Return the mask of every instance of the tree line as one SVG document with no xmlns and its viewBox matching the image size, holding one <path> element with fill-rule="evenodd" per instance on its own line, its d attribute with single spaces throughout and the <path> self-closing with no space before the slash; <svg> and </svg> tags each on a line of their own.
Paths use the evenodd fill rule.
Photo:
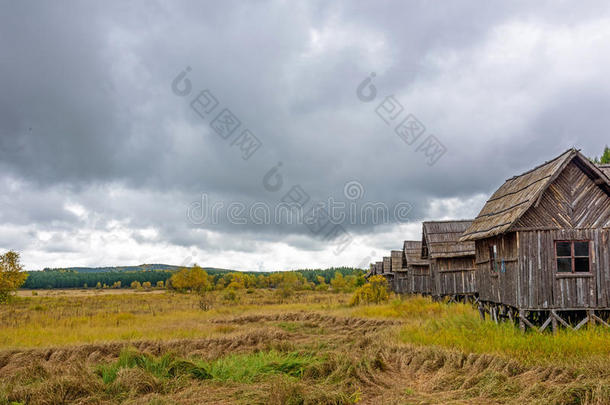
<svg viewBox="0 0 610 405">
<path fill-rule="evenodd" d="M 133 285 L 148 283 L 152 286 L 158 287 L 166 284 L 172 276 L 187 268 L 181 268 L 177 271 L 163 270 L 90 272 L 81 272 L 73 270 L 51 269 L 26 272 L 28 276 L 22 287 L 30 289 L 81 288 L 129 288 Z M 292 273 L 299 274 L 299 278 L 315 287 L 321 283 L 328 285 L 337 273 L 344 277 L 363 273 L 360 269 L 344 267 L 325 269 L 306 269 L 287 272 L 234 272 L 222 270 L 206 270 L 206 276 L 210 278 L 210 283 L 216 287 L 222 285 L 226 286 L 232 283 L 234 286 L 243 284 L 245 288 L 254 288 L 258 285 L 265 285 L 273 288 L 283 276 L 278 276 L 279 274 Z"/>
</svg>

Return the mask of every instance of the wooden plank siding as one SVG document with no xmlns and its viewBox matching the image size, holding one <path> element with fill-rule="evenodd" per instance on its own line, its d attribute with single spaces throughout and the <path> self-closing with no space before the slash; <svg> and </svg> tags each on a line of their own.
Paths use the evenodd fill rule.
<svg viewBox="0 0 610 405">
<path fill-rule="evenodd" d="M 477 292 L 476 286 L 475 265 L 475 255 L 464 257 L 443 258 L 433 259 L 430 264 L 431 272 L 435 288 L 434 294 L 440 296 L 474 294 Z"/>
<path fill-rule="evenodd" d="M 422 294 L 426 295 L 433 294 L 434 290 L 432 281 L 430 273 L 430 265 L 413 265 L 409 267 L 408 276 L 409 280 L 408 283 L 410 288 L 408 292 L 414 294 Z"/>
<path fill-rule="evenodd" d="M 405 257 L 404 250 L 392 250 L 391 253 L 391 267 L 393 272 L 397 272 L 406 271 L 406 261 Z"/>
</svg>

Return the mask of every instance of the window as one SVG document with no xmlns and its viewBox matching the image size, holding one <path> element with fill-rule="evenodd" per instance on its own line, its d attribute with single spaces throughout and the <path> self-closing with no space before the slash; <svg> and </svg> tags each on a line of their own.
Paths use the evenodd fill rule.
<svg viewBox="0 0 610 405">
<path fill-rule="evenodd" d="M 499 265 L 497 258 L 497 245 L 494 244 L 489 247 L 490 255 L 490 271 L 493 273 L 498 273 L 499 267 L 498 269 Z"/>
<path fill-rule="evenodd" d="M 589 241 L 556 241 L 555 244 L 557 267 L 557 272 L 562 273 L 573 273 L 590 272 L 590 264 L 589 260 L 590 252 Z"/>
</svg>

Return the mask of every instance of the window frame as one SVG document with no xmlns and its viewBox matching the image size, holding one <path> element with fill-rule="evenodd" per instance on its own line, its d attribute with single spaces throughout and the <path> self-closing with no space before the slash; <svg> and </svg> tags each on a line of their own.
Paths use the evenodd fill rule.
<svg viewBox="0 0 610 405">
<path fill-rule="evenodd" d="M 591 257 L 592 241 L 587 239 L 577 239 L 573 240 L 554 240 L 554 251 L 555 273 L 560 276 L 569 274 L 574 275 L 584 275 L 591 274 Z M 588 256 L 576 256 L 575 253 L 575 243 L 579 242 L 586 242 L 588 245 Z M 558 256 L 557 251 L 557 243 L 570 243 L 571 256 Z M 571 265 L 570 272 L 559 272 L 558 260 L 561 258 L 565 259 L 567 258 L 571 258 Z M 576 271 L 575 260 L 577 258 L 583 258 L 585 257 L 588 259 L 588 270 L 579 272 Z"/>
</svg>

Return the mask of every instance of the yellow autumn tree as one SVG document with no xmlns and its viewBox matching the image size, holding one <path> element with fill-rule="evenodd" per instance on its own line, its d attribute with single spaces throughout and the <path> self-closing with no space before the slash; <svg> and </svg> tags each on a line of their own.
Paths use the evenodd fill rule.
<svg viewBox="0 0 610 405">
<path fill-rule="evenodd" d="M 184 268 L 173 275 L 170 279 L 172 288 L 184 292 L 189 290 L 194 291 L 201 292 L 209 290 L 213 287 L 207 272 L 197 265 L 190 268 Z"/>
<path fill-rule="evenodd" d="M 9 251 L 3 255 L 0 255 L 0 303 L 4 303 L 8 301 L 12 293 L 24 284 L 28 276 L 28 274 L 23 271 L 23 267 L 19 262 L 19 253 L 13 251 Z"/>
</svg>

